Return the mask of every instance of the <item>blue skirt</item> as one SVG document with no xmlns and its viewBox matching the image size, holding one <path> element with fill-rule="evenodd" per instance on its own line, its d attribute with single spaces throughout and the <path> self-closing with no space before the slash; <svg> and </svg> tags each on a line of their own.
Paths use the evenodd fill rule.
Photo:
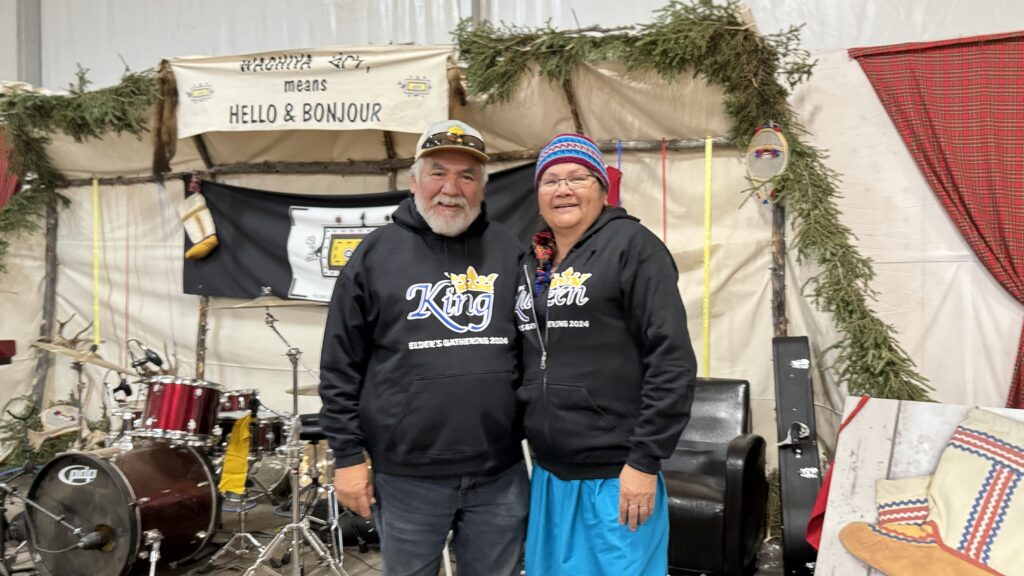
<svg viewBox="0 0 1024 576">
<path fill-rule="evenodd" d="M 668 543 L 669 535 L 667 494 L 662 474 L 658 475 L 654 511 L 648 520 L 633 532 L 619 522 L 619 479 L 562 480 L 535 464 L 531 484 L 531 498 L 526 545 L 526 576 L 665 576 L 668 572 Z"/>
</svg>

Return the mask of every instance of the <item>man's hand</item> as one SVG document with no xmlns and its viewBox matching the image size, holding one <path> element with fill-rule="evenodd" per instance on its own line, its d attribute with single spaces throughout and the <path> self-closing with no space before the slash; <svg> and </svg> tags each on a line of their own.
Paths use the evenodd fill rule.
<svg viewBox="0 0 1024 576">
<path fill-rule="evenodd" d="M 372 515 L 370 506 L 376 502 L 369 467 L 365 462 L 335 470 L 334 484 L 337 496 L 341 504 L 360 516 L 369 519 Z"/>
<path fill-rule="evenodd" d="M 620 524 L 628 524 L 630 531 L 636 531 L 638 525 L 643 524 L 650 516 L 654 506 L 657 480 L 657 476 L 641 472 L 624 464 L 620 477 L 619 520 Z"/>
</svg>

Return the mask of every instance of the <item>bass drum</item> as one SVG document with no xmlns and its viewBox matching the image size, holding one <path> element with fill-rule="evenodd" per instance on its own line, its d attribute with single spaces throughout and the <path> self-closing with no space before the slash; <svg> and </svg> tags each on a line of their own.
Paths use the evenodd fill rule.
<svg viewBox="0 0 1024 576">
<path fill-rule="evenodd" d="M 220 505 L 211 467 L 203 455 L 192 448 L 149 442 L 130 449 L 109 448 L 93 452 L 66 453 L 56 457 L 43 466 L 29 490 L 28 497 L 86 533 L 98 532 L 110 538 L 98 551 L 73 548 L 80 538 L 31 506 L 26 512 L 33 557 L 54 575 L 69 576 L 129 575 L 148 571 L 150 546 L 146 534 L 157 530 L 162 537 L 159 550 L 160 564 L 191 559 L 208 543 L 219 523 Z"/>
</svg>

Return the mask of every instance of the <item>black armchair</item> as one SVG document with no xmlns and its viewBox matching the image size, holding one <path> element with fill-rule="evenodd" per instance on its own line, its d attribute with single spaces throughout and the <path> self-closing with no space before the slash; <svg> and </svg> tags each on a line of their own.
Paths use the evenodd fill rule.
<svg viewBox="0 0 1024 576">
<path fill-rule="evenodd" d="M 753 570 L 764 533 L 768 487 L 765 475 L 765 439 L 750 433 L 750 402 L 749 382 L 739 380 L 702 378 L 697 381 L 690 420 L 672 457 L 663 462 L 663 472 L 669 497 L 670 530 L 669 573 L 675 575 L 702 573 L 711 574 L 743 574 Z"/>
</svg>

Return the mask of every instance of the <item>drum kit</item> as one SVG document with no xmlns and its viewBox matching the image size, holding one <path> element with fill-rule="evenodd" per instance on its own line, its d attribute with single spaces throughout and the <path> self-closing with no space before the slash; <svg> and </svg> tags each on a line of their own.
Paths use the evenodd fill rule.
<svg viewBox="0 0 1024 576">
<path fill-rule="evenodd" d="M 33 561 L 40 573 L 64 576 L 124 575 L 146 572 L 153 576 L 159 566 L 176 566 L 196 558 L 207 547 L 218 528 L 222 503 L 238 504 L 239 528 L 198 572 L 211 571 L 215 561 L 230 550 L 239 556 L 256 550 L 258 558 L 243 574 L 251 576 L 269 561 L 279 547 L 286 546 L 281 563 L 290 562 L 293 576 L 305 573 L 303 550 L 312 551 L 314 561 L 331 575 L 344 575 L 342 539 L 333 481 L 333 455 L 313 456 L 314 465 L 308 466 L 310 443 L 323 439 L 322 431 L 311 429 L 310 415 L 299 418 L 298 397 L 316 389 L 297 385 L 301 350 L 291 345 L 278 330 L 270 308 L 319 304 L 277 299 L 266 288 L 260 297 L 229 308 L 263 308 L 268 325 L 285 345 L 292 369 L 292 412 L 276 412 L 263 404 L 256 389 L 225 390 L 222 386 L 200 379 L 156 374 L 144 364 L 160 365 L 160 357 L 138 342 L 144 352 L 131 363 L 142 378 L 139 382 L 141 401 L 109 410 L 112 430 L 103 448 L 89 450 L 82 398 L 86 388 L 82 370 L 86 364 L 125 374 L 127 370 L 98 356 L 94 348 L 85 352 L 40 341 L 33 346 L 70 358 L 77 377 L 77 407 L 66 406 L 63 430 L 73 427 L 79 430 L 73 448 L 42 465 L 24 497 L 6 482 L 0 482 L 0 510 L 7 495 L 25 502 L 24 526 Z M 290 521 L 265 545 L 245 530 L 245 515 L 259 497 L 269 495 L 287 476 L 291 487 Z M 248 417 L 249 447 L 244 488 L 241 494 L 218 491 L 219 477 L 239 420 Z M 309 494 L 311 485 L 327 502 L 327 519 L 312 518 Z M 326 527 L 326 545 L 311 528 L 310 520 Z M 132 392 L 123 379 L 116 390 Z M 106 401 L 116 400 L 109 384 Z M 0 573 L 6 573 L 6 565 L 0 562 Z"/>
</svg>

